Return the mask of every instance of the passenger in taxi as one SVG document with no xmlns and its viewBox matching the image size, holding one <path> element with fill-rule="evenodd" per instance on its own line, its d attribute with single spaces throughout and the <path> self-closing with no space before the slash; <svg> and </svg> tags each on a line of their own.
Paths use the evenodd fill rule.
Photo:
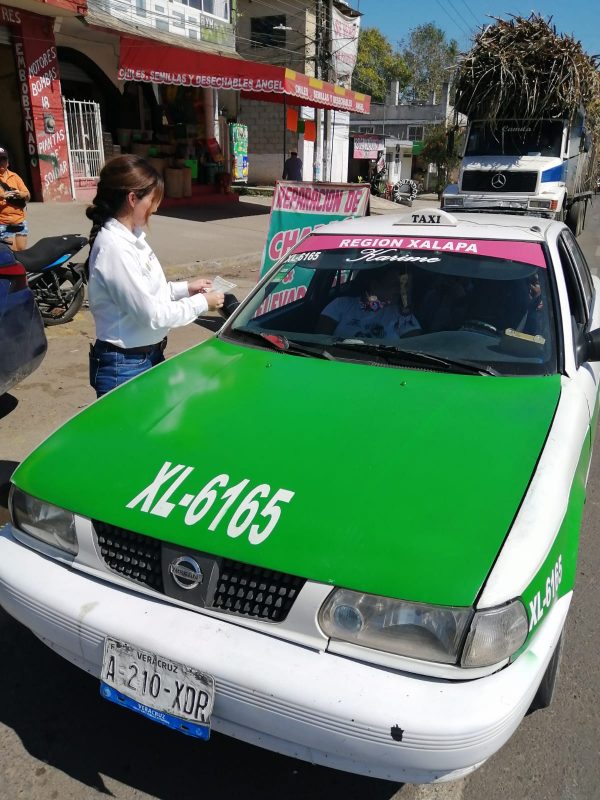
<svg viewBox="0 0 600 800">
<path fill-rule="evenodd" d="M 544 305 L 539 276 L 536 271 L 528 280 L 530 301 L 524 331 L 530 334 L 539 334 L 543 332 L 542 330 L 544 321 Z"/>
<path fill-rule="evenodd" d="M 420 333 L 421 326 L 408 305 L 407 277 L 396 265 L 364 271 L 356 280 L 358 292 L 338 297 L 328 304 L 323 310 L 317 324 L 317 332 L 328 334 L 343 338 L 374 339 L 392 342 L 402 337 Z"/>
</svg>

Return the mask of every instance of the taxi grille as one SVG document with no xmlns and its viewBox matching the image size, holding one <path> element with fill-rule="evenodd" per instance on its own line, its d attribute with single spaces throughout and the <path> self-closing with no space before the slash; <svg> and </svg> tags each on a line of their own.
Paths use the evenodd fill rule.
<svg viewBox="0 0 600 800">
<path fill-rule="evenodd" d="M 108 567 L 127 578 L 143 584 L 159 592 L 164 592 L 161 564 L 161 541 L 98 521 L 93 521 L 99 548 L 103 559 Z"/>
<path fill-rule="evenodd" d="M 214 589 L 206 600 L 206 606 L 224 612 L 276 622 L 285 620 L 305 582 L 304 578 L 223 558 L 209 557 L 217 567 L 217 578 Z M 92 520 L 98 545 L 103 561 L 110 569 L 135 582 L 143 584 L 162 594 L 167 594 L 163 581 L 162 560 L 163 545 L 173 548 L 172 544 L 99 521 Z M 207 556 L 198 552 L 198 556 Z"/>
<path fill-rule="evenodd" d="M 277 622 L 284 620 L 291 609 L 296 598 L 305 581 L 295 576 L 224 559 L 222 563 L 217 588 L 212 604 L 214 608 Z"/>
</svg>

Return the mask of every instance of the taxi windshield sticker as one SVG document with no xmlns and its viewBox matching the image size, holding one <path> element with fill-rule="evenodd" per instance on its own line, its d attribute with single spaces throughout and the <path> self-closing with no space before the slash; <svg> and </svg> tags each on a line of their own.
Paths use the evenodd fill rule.
<svg viewBox="0 0 600 800">
<path fill-rule="evenodd" d="M 348 236 L 317 234 L 306 238 L 294 251 L 294 255 L 307 252 L 350 249 L 355 251 L 359 250 L 364 260 L 406 260 L 399 256 L 394 256 L 394 250 L 410 250 L 423 252 L 423 259 L 428 259 L 427 253 L 434 257 L 442 253 L 482 256 L 524 263 L 540 268 L 546 268 L 546 262 L 541 244 L 537 242 L 529 242 L 498 240 L 476 240 L 456 238 L 380 236 Z"/>
</svg>

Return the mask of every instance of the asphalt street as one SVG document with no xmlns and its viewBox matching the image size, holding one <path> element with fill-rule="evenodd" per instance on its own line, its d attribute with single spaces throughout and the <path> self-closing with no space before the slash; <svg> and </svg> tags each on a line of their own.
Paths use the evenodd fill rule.
<svg viewBox="0 0 600 800">
<path fill-rule="evenodd" d="M 0 609 L 0 652 L 2 656 L 0 695 L 0 800 L 96 800 L 104 795 L 122 800 L 185 800 L 189 798 L 263 800 L 365 800 L 595 800 L 600 797 L 600 678 L 596 648 L 599 641 L 600 567 L 600 447 L 596 449 L 592 463 L 582 535 L 576 588 L 566 630 L 566 642 L 556 698 L 550 709 L 529 714 L 504 748 L 475 773 L 458 782 L 433 786 L 403 786 L 317 767 L 250 746 L 215 733 L 207 745 L 158 726 L 100 699 L 97 681 L 66 662 Z M 0 524 L 6 520 L 6 483 L 17 464 L 51 431 L 94 399 L 87 382 L 87 349 L 94 332 L 90 314 L 85 308 L 70 324 L 48 329 L 49 352 L 40 369 L 0 399 Z M 590 210 L 580 242 L 595 274 L 600 274 L 600 195 Z M 195 324 L 171 334 L 168 354 L 176 353 L 204 339 L 209 333 Z M 218 271 L 238 284 L 241 295 L 256 281 L 256 272 L 231 264 Z M 222 226 L 231 236 L 253 226 L 252 219 L 241 215 Z M 67 482 L 86 479 L 69 473 L 69 463 L 57 465 Z"/>
</svg>

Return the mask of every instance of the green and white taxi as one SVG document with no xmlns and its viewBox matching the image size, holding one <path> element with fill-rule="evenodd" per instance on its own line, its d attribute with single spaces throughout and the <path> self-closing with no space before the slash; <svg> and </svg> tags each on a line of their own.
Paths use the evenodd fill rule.
<svg viewBox="0 0 600 800">
<path fill-rule="evenodd" d="M 403 782 L 455 780 L 480 765 L 507 741 L 529 709 L 549 704 L 554 690 L 564 627 L 574 587 L 580 527 L 597 412 L 600 345 L 598 287 L 573 236 L 561 222 L 525 217 L 451 214 L 434 209 L 331 223 L 312 232 L 269 272 L 214 336 L 108 394 L 49 437 L 15 470 L 10 500 L 12 522 L 0 535 L 0 603 L 64 658 L 98 677 L 101 696 L 178 731 L 206 740 L 212 729 L 274 751 L 335 768 Z M 64 480 L 63 463 L 81 480 Z"/>
</svg>

